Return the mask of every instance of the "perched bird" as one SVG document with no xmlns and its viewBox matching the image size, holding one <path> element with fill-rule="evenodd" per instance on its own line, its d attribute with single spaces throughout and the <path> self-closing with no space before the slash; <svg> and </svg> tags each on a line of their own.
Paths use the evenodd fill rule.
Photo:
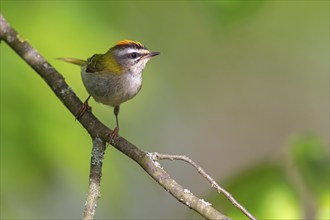
<svg viewBox="0 0 330 220">
<path fill-rule="evenodd" d="M 136 41 L 128 40 L 123 40 L 118 42 L 104 54 L 96 54 L 86 60 L 84 60 L 73 58 L 58 58 L 61 60 L 81 66 L 81 74 L 83 83 L 89 95 L 88 97 L 77 113 L 76 118 L 80 117 L 85 113 L 88 108 L 88 99 L 92 96 L 96 102 L 99 102 L 114 107 L 114 113 L 116 120 L 116 127 L 110 135 L 110 142 L 119 133 L 119 126 L 118 117 L 120 104 L 131 99 L 140 91 L 142 84 L 142 73 L 148 61 L 153 57 L 160 54 L 159 52 L 151 52 L 142 44 Z"/>
</svg>

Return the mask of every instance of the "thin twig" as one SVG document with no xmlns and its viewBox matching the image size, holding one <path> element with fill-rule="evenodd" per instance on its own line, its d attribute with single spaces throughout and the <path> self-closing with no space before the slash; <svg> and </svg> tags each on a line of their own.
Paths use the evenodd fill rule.
<svg viewBox="0 0 330 220">
<path fill-rule="evenodd" d="M 92 220 L 94 217 L 96 211 L 97 201 L 100 197 L 100 185 L 102 173 L 102 169 L 104 154 L 106 148 L 106 144 L 103 140 L 99 138 L 94 138 L 93 143 L 91 158 L 90 172 L 89 181 L 89 188 L 84 211 L 83 219 L 86 220 Z"/>
<path fill-rule="evenodd" d="M 179 160 L 184 161 L 196 168 L 198 172 L 199 173 L 206 179 L 211 183 L 211 187 L 214 187 L 219 193 L 223 193 L 231 202 L 231 203 L 243 212 L 249 219 L 254 220 L 256 219 L 253 215 L 248 212 L 242 205 L 238 203 L 232 195 L 224 189 L 218 185 L 216 181 L 201 168 L 203 167 L 200 166 L 188 157 L 184 155 L 174 155 L 164 154 L 154 153 L 154 154 L 153 158 L 161 160 L 167 159 L 168 160 Z"/>
</svg>

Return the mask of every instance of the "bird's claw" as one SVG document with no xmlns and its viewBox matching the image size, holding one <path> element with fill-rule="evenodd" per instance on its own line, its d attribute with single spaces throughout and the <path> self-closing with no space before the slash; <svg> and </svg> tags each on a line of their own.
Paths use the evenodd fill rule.
<svg viewBox="0 0 330 220">
<path fill-rule="evenodd" d="M 83 116 L 86 111 L 90 109 L 89 105 L 88 104 L 88 100 L 90 99 L 91 95 L 89 95 L 87 99 L 85 101 L 80 107 L 78 111 L 75 115 L 75 118 L 76 120 Z"/>
<path fill-rule="evenodd" d="M 114 139 L 118 137 L 119 129 L 119 127 L 115 127 L 115 129 L 113 131 L 106 135 L 108 139 L 109 144 L 110 143 L 113 143 Z"/>
<path fill-rule="evenodd" d="M 75 115 L 75 118 L 76 120 L 83 116 L 86 111 L 90 108 L 87 101 L 85 101 L 80 107 L 78 111 Z"/>
</svg>

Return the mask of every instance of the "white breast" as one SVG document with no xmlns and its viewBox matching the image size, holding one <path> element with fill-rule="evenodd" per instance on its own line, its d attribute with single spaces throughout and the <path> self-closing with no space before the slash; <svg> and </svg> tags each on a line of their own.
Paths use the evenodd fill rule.
<svg viewBox="0 0 330 220">
<path fill-rule="evenodd" d="M 110 74 L 108 73 L 87 73 L 83 68 L 81 75 L 82 75 L 82 79 L 86 89 L 91 96 L 98 102 L 108 105 L 113 106 L 117 106 L 126 101 L 131 99 L 138 93 L 141 88 L 142 82 L 142 73 L 136 74 L 125 73 L 121 75 Z"/>
</svg>

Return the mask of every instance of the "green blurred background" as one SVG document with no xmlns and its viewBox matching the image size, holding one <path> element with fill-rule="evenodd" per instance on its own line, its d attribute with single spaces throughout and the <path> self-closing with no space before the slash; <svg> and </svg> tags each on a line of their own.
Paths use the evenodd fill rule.
<svg viewBox="0 0 330 220">
<path fill-rule="evenodd" d="M 152 51 L 160 51 L 161 55 L 153 59 L 145 70 L 143 88 L 137 97 L 121 106 L 120 122 L 122 135 L 146 151 L 188 155 L 204 168 L 244 206 L 260 219 L 299 219 L 306 218 L 327 219 L 329 215 L 329 1 L 321 1 L 99 1 L 1 1 L 1 12 L 10 24 L 26 39 L 62 74 L 82 101 L 88 96 L 80 79 L 78 67 L 53 59 L 57 57 L 87 58 L 95 53 L 103 53 L 117 41 L 123 39 L 132 39 L 144 43 Z M 87 191 L 91 144 L 89 135 L 67 110 L 37 74 L 2 41 L 1 48 L 1 219 L 76 219 L 81 217 Z M 187 207 L 178 202 L 153 181 L 139 166 L 116 150 L 109 146 L 105 157 L 102 184 L 102 196 L 98 204 L 96 217 L 106 219 L 167 219 L 202 218 Z M 201 179 L 193 169 L 181 162 L 161 162 L 174 178 L 196 195 L 212 202 L 216 208 L 234 218 L 244 217 L 221 195 L 216 195 L 205 180 Z M 94 114 L 110 127 L 114 127 L 112 108 L 90 101 Z"/>
</svg>

